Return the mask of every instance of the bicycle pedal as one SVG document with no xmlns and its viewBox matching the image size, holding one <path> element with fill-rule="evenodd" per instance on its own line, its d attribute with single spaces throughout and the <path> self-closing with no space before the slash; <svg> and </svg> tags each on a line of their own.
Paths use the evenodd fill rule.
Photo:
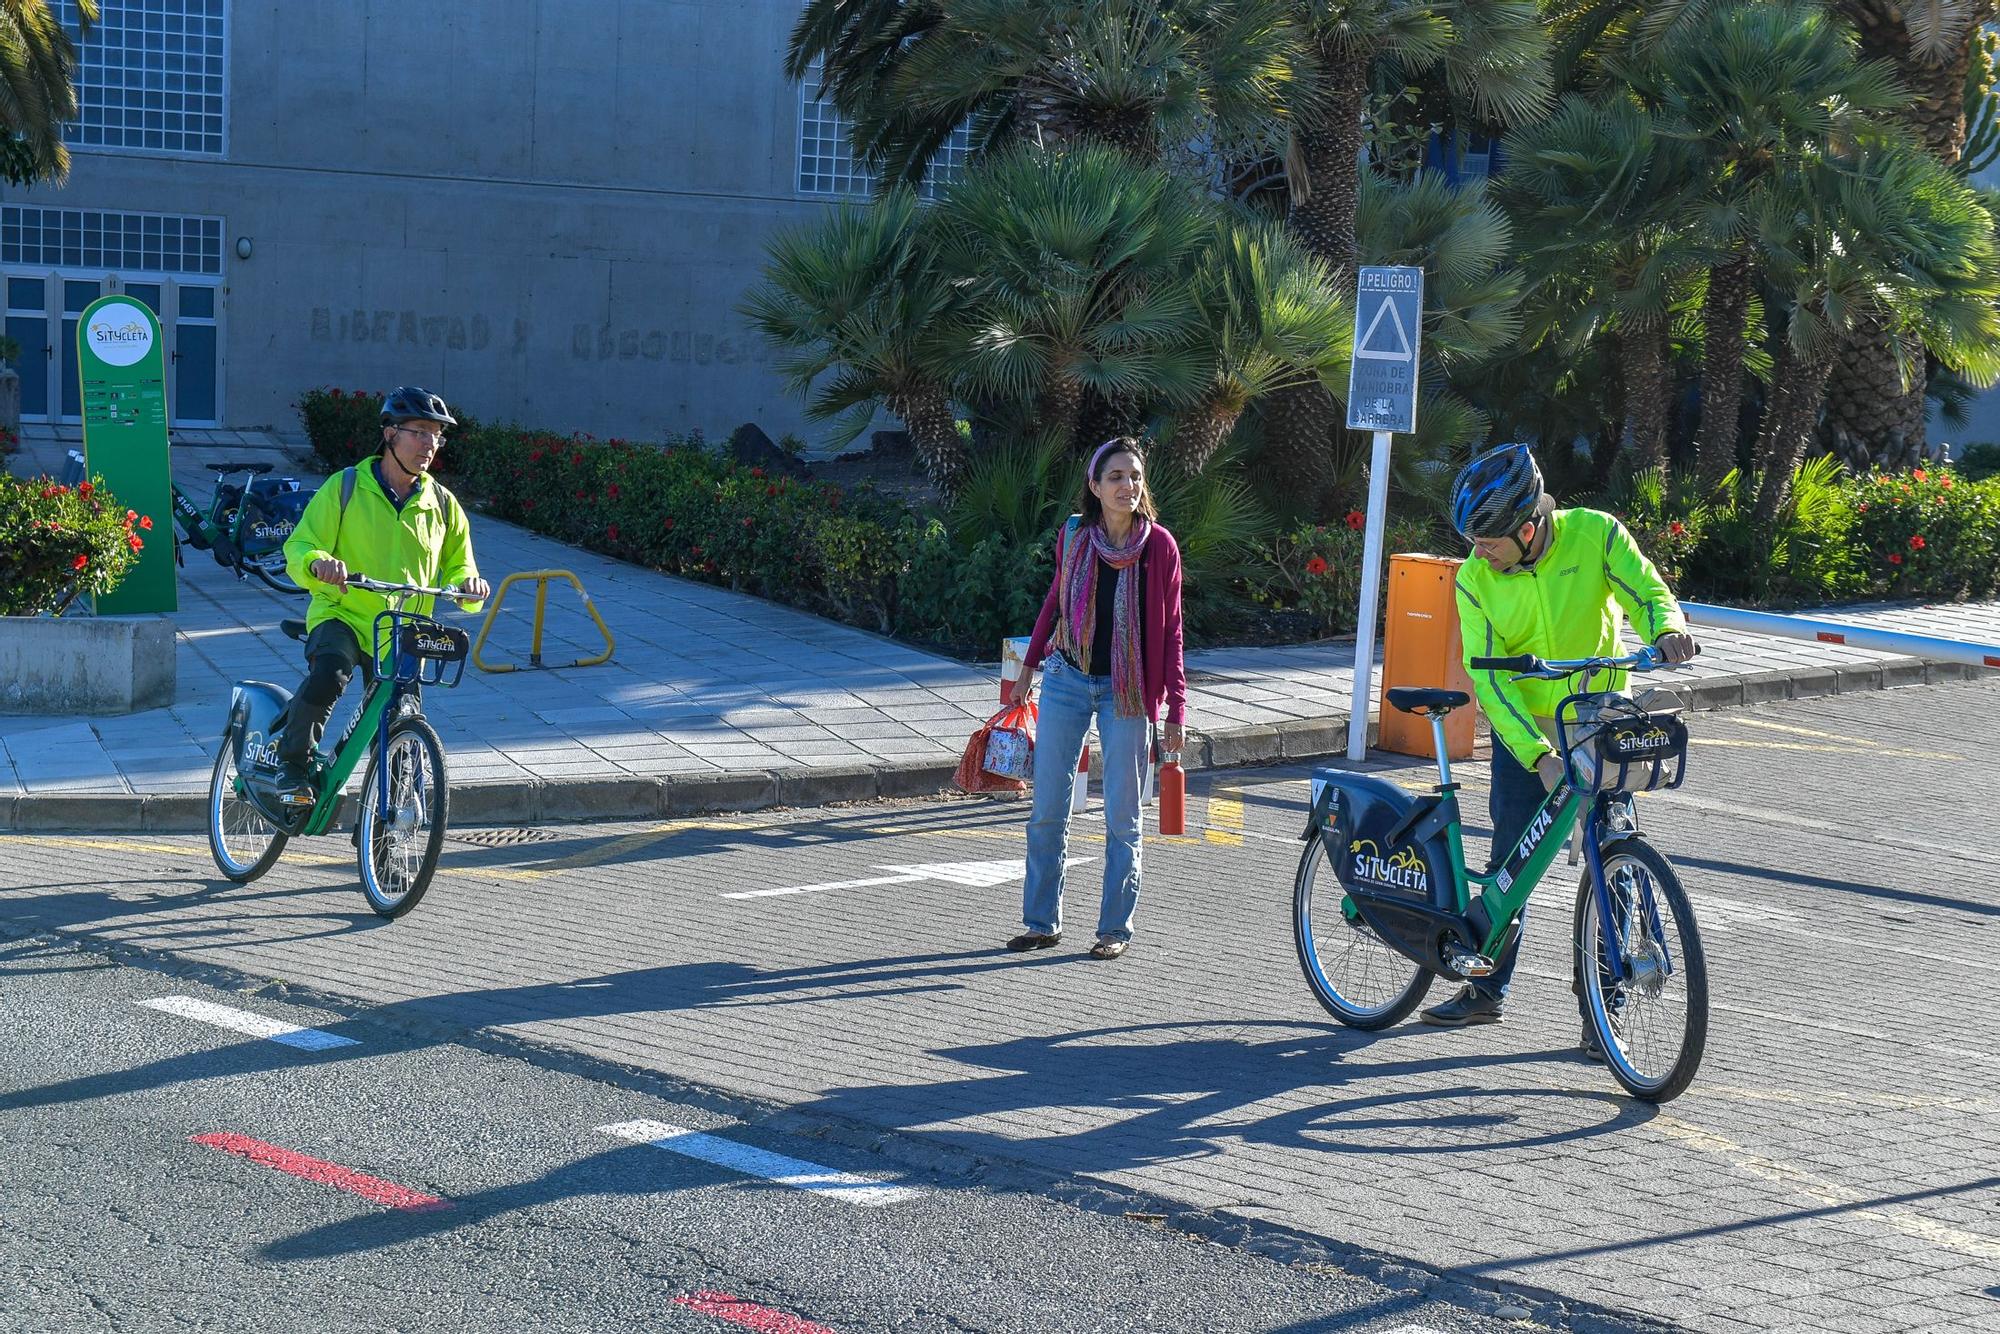
<svg viewBox="0 0 2000 1334">
<path fill-rule="evenodd" d="M 1457 974 L 1465 978 L 1480 978 L 1490 976 L 1498 967 L 1492 960 L 1452 943 L 1445 948 L 1445 957 L 1447 962 Z"/>
</svg>

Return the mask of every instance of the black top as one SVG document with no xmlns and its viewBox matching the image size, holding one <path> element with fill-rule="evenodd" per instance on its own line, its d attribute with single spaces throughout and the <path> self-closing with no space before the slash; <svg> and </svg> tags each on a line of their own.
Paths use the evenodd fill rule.
<svg viewBox="0 0 2000 1334">
<path fill-rule="evenodd" d="M 1114 641 L 1116 590 L 1119 572 L 1100 557 L 1097 562 L 1095 581 L 1095 613 L 1090 656 L 1087 672 L 1090 676 L 1105 677 L 1112 675 L 1112 649 Z M 1136 589 L 1143 609 L 1145 589 L 1143 558 L 1131 568 L 1137 573 L 1140 581 Z M 1079 670 L 1086 670 L 1085 665 L 1077 662 L 1065 651 L 1064 658 Z M 1141 648 L 1144 643 L 1144 617 L 1141 621 Z"/>
</svg>

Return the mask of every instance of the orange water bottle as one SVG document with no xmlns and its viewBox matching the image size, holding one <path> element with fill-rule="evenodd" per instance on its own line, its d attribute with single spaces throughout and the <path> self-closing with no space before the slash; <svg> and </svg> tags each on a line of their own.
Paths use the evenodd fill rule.
<svg viewBox="0 0 2000 1334">
<path fill-rule="evenodd" d="M 1159 831 L 1164 836 L 1177 836 L 1185 834 L 1186 783 L 1184 770 L 1179 762 L 1179 752 L 1166 752 L 1159 774 Z"/>
</svg>

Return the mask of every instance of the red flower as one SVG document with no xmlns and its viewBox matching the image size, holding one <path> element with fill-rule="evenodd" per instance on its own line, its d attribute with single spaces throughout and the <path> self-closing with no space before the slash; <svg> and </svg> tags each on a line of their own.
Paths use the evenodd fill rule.
<svg viewBox="0 0 2000 1334">
<path fill-rule="evenodd" d="M 1927 479 L 1927 474 L 1925 470 L 1919 467 L 1912 470 L 1912 476 L 1916 481 L 1921 482 Z"/>
<path fill-rule="evenodd" d="M 743 527 L 747 529 L 754 527 L 754 520 L 746 516 L 741 522 Z"/>
<path fill-rule="evenodd" d="M 663 519 L 663 529 L 667 531 L 673 530 L 675 526 L 675 521 L 673 517 L 669 516 Z"/>
<path fill-rule="evenodd" d="M 1680 537 L 1685 535 L 1686 530 L 1684 525 L 1679 521 L 1671 521 L 1668 528 L 1669 534 L 1674 537 Z"/>
<path fill-rule="evenodd" d="M 1356 531 L 1364 529 L 1367 521 L 1366 516 L 1362 511 L 1355 510 L 1349 512 L 1346 516 L 1346 522 L 1349 528 Z"/>
<path fill-rule="evenodd" d="M 1329 568 L 1328 564 L 1322 557 L 1315 555 L 1306 562 L 1305 571 L 1308 575 L 1317 576 L 1325 574 Z"/>
<path fill-rule="evenodd" d="M 1943 489 L 1951 489 L 1954 484 L 1952 477 L 1947 475 L 1940 478 L 1940 484 Z"/>
<path fill-rule="evenodd" d="M 754 478 L 762 479 L 765 475 L 765 470 L 761 467 L 752 467 L 749 474 Z"/>
<path fill-rule="evenodd" d="M 84 554 L 78 554 L 74 559 L 72 568 L 79 571 L 85 568 L 88 562 L 88 557 Z"/>
<path fill-rule="evenodd" d="M 1927 544 L 1925 538 L 1920 535 L 1913 535 L 1909 540 L 1909 546 L 1914 550 L 1923 550 Z"/>
<path fill-rule="evenodd" d="M 570 463 L 573 468 L 580 467 L 583 461 L 583 455 L 581 451 L 575 451 L 571 453 Z"/>
<path fill-rule="evenodd" d="M 330 390 L 330 398 L 339 399 L 343 397 L 343 391 L 337 387 Z"/>
<path fill-rule="evenodd" d="M 1870 507 L 1868 502 L 1862 502 L 1857 505 L 1858 512 L 1867 512 Z"/>
<path fill-rule="evenodd" d="M 606 535 L 608 539 L 614 541 L 618 540 L 619 532 L 617 524 L 608 524 L 606 530 Z"/>
<path fill-rule="evenodd" d="M 536 505 L 535 499 L 525 499 L 522 504 L 522 509 L 524 513 L 532 511 Z"/>
<path fill-rule="evenodd" d="M 142 530 L 149 531 L 153 528 L 153 522 L 150 516 L 142 516 L 138 521 L 139 526 Z"/>
<path fill-rule="evenodd" d="M 136 552 L 142 549 L 143 543 L 141 539 L 135 534 L 128 535 L 127 541 L 131 549 Z"/>
<path fill-rule="evenodd" d="M 77 489 L 78 495 L 82 498 L 87 499 L 92 495 L 94 488 L 92 483 L 88 481 L 79 482 Z"/>
<path fill-rule="evenodd" d="M 609 484 L 607 492 L 608 498 L 615 500 L 619 497 L 620 491 L 620 487 L 616 482 Z"/>
<path fill-rule="evenodd" d="M 531 462 L 539 462 L 544 456 L 544 450 L 538 448 L 531 451 L 529 457 Z"/>
<path fill-rule="evenodd" d="M 767 496 L 774 497 L 778 495 L 779 491 L 778 485 L 770 483 L 767 487 Z"/>
<path fill-rule="evenodd" d="M 1903 557 L 1899 554 L 1891 553 L 1887 559 L 1893 565 L 1901 565 L 1903 562 Z"/>
<path fill-rule="evenodd" d="M 704 547 L 697 545 L 691 548 L 691 555 L 699 559 L 704 553 Z"/>
<path fill-rule="evenodd" d="M 125 518 L 126 525 L 129 526 L 138 520 L 139 516 L 137 515 L 136 511 L 128 509 Z"/>
</svg>

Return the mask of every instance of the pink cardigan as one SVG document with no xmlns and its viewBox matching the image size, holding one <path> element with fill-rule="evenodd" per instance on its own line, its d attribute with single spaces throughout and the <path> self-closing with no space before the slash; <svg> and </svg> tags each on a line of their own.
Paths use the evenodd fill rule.
<svg viewBox="0 0 2000 1334">
<path fill-rule="evenodd" d="M 1182 594 L 1182 568 L 1177 543 L 1165 527 L 1154 523 L 1141 558 L 1146 605 L 1142 608 L 1144 696 L 1149 720 L 1157 720 L 1162 701 L 1166 706 L 1166 723 L 1184 726 L 1186 685 L 1183 655 Z M 1032 673 L 1045 658 L 1059 611 L 1063 536 L 1069 526 L 1058 532 L 1056 572 L 1033 632 L 1024 662 L 1024 672 Z"/>
</svg>

